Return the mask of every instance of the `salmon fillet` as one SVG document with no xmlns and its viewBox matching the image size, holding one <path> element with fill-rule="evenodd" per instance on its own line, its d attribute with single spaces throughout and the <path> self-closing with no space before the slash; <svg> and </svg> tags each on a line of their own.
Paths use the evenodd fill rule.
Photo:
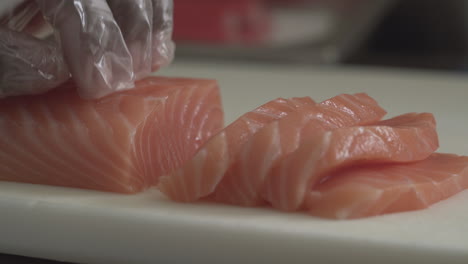
<svg viewBox="0 0 468 264">
<path fill-rule="evenodd" d="M 71 83 L 43 95 L 12 97 L 0 100 L 0 180 L 91 189 L 123 193 L 133 193 L 141 191 L 158 182 L 158 177 L 178 167 L 193 156 L 197 149 L 209 138 L 223 127 L 223 113 L 217 81 L 192 79 L 151 77 L 137 83 L 138 88 L 113 94 L 98 100 L 83 100 L 77 94 Z"/>
<path fill-rule="evenodd" d="M 212 193 L 231 164 L 244 143 L 261 128 L 272 121 L 283 117 L 299 108 L 316 104 L 310 97 L 298 98 L 286 99 L 280 98 L 271 101 L 245 114 L 236 120 L 212 138 L 198 151 L 194 157 L 180 168 L 169 174 L 160 178 L 159 189 L 172 200 L 183 202 L 193 202 Z"/>
<path fill-rule="evenodd" d="M 319 104 L 302 107 L 282 118 L 271 122 L 250 138 L 236 157 L 234 162 L 226 172 L 221 182 L 216 188 L 213 199 L 219 202 L 248 206 L 256 206 L 264 203 L 260 193 L 269 169 L 279 160 L 296 150 L 301 145 L 303 141 L 311 137 L 336 128 L 373 123 L 380 120 L 387 112 L 379 106 L 377 102 L 367 95 L 362 93 L 353 95 L 344 94 L 334 97 Z"/>
<path fill-rule="evenodd" d="M 328 180 L 316 186 L 307 193 L 306 206 L 309 213 L 315 216 L 336 219 L 349 219 L 422 209 L 426 208 L 435 203 L 468 188 L 468 157 L 449 154 L 443 154 L 435 153 L 423 161 L 407 164 L 370 166 L 358 167 L 340 171 L 330 176 Z"/>
<path fill-rule="evenodd" d="M 420 114 L 410 113 L 368 126 L 358 126 L 342 128 L 325 132 L 320 135 L 312 137 L 305 142 L 293 153 L 284 158 L 270 170 L 267 176 L 262 193 L 263 197 L 276 208 L 289 211 L 300 210 L 303 204 L 307 189 L 321 181 L 325 176 L 335 170 L 348 166 L 359 164 L 402 162 L 408 162 L 422 160 L 426 158 L 438 148 L 438 139 L 435 120 L 432 114 L 424 113 Z"/>
</svg>

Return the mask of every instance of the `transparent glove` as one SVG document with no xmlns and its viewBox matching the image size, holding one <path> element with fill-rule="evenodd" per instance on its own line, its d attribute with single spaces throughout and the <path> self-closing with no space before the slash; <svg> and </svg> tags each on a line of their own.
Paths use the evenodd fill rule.
<svg viewBox="0 0 468 264">
<path fill-rule="evenodd" d="M 171 37 L 172 33 L 172 0 L 38 0 L 24 2 L 11 10 L 7 16 L 0 19 L 0 97 L 17 95 L 42 93 L 55 87 L 72 77 L 77 86 L 81 97 L 89 99 L 102 97 L 116 91 L 133 88 L 135 81 L 146 76 L 161 67 L 170 63 L 173 59 L 174 47 Z M 48 38 L 44 38 L 44 31 L 39 18 L 44 18 L 53 29 L 54 34 Z"/>
</svg>

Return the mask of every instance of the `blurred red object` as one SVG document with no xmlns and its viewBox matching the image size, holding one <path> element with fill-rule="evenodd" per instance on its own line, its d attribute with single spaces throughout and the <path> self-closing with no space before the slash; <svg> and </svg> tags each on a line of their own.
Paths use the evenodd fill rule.
<svg viewBox="0 0 468 264">
<path fill-rule="evenodd" d="M 267 2 L 272 3 L 288 4 L 291 3 L 300 3 L 313 2 L 322 1 L 320 0 L 267 0 Z"/>
<path fill-rule="evenodd" d="M 271 19 L 270 12 L 267 5 L 267 1 L 262 0 L 174 0 L 174 30 L 173 37 L 175 41 L 180 42 L 211 44 L 260 44 L 267 40 L 271 31 Z"/>
</svg>

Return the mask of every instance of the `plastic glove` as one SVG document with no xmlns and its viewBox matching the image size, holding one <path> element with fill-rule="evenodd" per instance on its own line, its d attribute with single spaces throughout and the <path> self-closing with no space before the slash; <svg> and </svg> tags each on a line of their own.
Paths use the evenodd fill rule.
<svg viewBox="0 0 468 264">
<path fill-rule="evenodd" d="M 0 97 L 16 95 L 41 93 L 56 87 L 67 80 L 71 75 L 78 88 L 78 92 L 82 98 L 99 98 L 116 91 L 132 88 L 135 81 L 148 75 L 162 66 L 169 64 L 173 60 L 174 46 L 171 40 L 173 0 L 37 0 L 22 5 L 19 13 L 20 19 L 3 19 L 3 28 L 0 28 Z M 31 23 L 37 23 L 34 18 L 39 10 L 55 31 L 52 39 L 40 39 L 26 33 L 31 27 L 26 26 L 25 20 L 32 20 Z"/>
</svg>

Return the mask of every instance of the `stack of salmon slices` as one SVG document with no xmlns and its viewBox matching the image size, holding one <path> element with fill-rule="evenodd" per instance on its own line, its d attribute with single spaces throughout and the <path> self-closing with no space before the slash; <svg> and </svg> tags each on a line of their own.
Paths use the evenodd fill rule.
<svg viewBox="0 0 468 264">
<path fill-rule="evenodd" d="M 426 208 L 463 190 L 468 187 L 468 157 L 449 154 L 434 153 L 439 146 L 435 117 L 429 113 L 409 113 L 383 120 L 386 112 L 372 97 L 362 94 L 342 94 L 320 103 L 315 103 L 310 97 L 273 100 L 242 116 L 206 142 L 198 151 L 193 158 L 181 167 L 159 179 L 158 188 L 171 199 L 180 202 L 211 201 L 241 206 L 271 206 L 282 211 L 305 211 L 314 216 L 337 219 L 351 219 Z"/>
</svg>

